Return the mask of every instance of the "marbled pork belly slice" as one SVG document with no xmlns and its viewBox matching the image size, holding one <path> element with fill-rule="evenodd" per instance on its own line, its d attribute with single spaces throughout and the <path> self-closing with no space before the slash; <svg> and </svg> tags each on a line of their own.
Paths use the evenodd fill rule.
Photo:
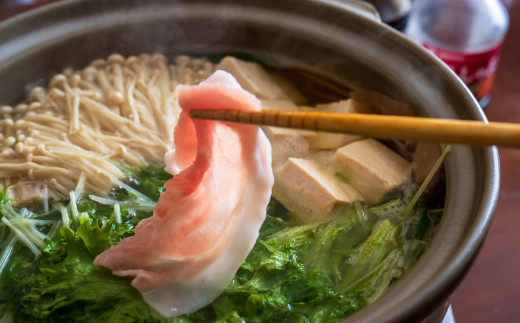
<svg viewBox="0 0 520 323">
<path fill-rule="evenodd" d="M 188 112 L 192 109 L 241 109 L 260 110 L 260 102 L 252 95 L 242 89 L 229 73 L 218 71 L 198 86 L 178 86 L 178 96 L 182 112 L 174 134 L 176 149 L 165 157 L 167 169 L 176 176 L 165 183 L 166 191 L 162 193 L 151 217 L 140 222 L 135 230 L 135 235 L 124 240 L 102 253 L 95 259 L 94 264 L 108 267 L 117 276 L 135 276 L 131 284 L 139 290 L 147 302 L 164 316 L 170 317 L 192 312 L 210 303 L 226 288 L 254 245 L 263 222 L 274 179 L 271 167 L 271 148 L 269 142 L 261 130 L 255 126 L 191 119 Z"/>
</svg>

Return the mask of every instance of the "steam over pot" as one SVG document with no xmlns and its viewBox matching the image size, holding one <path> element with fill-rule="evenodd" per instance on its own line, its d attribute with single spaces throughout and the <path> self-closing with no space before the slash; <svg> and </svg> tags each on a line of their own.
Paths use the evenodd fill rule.
<svg viewBox="0 0 520 323">
<path fill-rule="evenodd" d="M 167 55 L 182 53 L 201 55 L 239 53 L 251 55 L 270 65 L 301 68 L 353 88 L 374 90 L 410 104 L 422 116 L 482 120 L 486 119 L 471 94 L 447 67 L 430 54 L 398 33 L 367 17 L 351 11 L 345 1 L 275 0 L 254 1 L 250 0 L 181 0 L 177 1 L 157 0 L 72 0 L 53 4 L 17 17 L 0 24 L 0 105 L 13 103 L 23 98 L 27 84 L 37 85 L 67 67 L 82 67 L 92 60 L 117 52 L 126 55 L 161 52 Z M 442 313 L 452 292 L 469 268 L 485 237 L 496 201 L 499 182 L 498 156 L 495 148 L 480 149 L 457 146 L 450 153 L 446 161 L 447 187 L 446 208 L 436 236 L 418 263 L 388 292 L 375 302 L 352 316 L 351 320 L 372 322 L 435 319 Z"/>
</svg>

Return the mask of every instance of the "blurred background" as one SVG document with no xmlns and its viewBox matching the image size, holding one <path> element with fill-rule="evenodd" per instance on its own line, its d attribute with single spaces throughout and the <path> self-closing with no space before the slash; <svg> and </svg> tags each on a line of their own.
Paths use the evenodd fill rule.
<svg viewBox="0 0 520 323">
<path fill-rule="evenodd" d="M 470 83 L 470 89 L 477 88 L 476 93 L 485 109 L 486 116 L 491 121 L 520 123 L 520 0 L 367 0 L 378 9 L 383 20 L 395 28 L 408 34 L 413 39 L 422 43 L 440 57 L 447 51 L 458 54 L 460 60 L 469 60 L 473 67 L 479 64 L 485 64 L 484 72 L 473 71 L 481 77 L 476 84 L 475 79 L 467 78 L 468 69 L 462 79 Z M 501 188 L 494 220 L 482 249 L 469 273 L 455 292 L 452 301 L 456 322 L 520 322 L 520 235 L 519 231 L 520 222 L 518 214 L 520 210 L 520 150 L 500 148 L 501 170 Z M 48 4 L 58 0 L 0 0 L 0 21 L 37 7 Z M 465 66 L 451 62 L 447 65 L 455 68 L 457 72 L 464 72 Z M 454 19 L 451 15 L 455 13 L 464 18 Z M 485 13 L 484 17 L 478 15 L 480 11 Z M 448 7 L 455 5 L 455 9 Z M 469 66 L 469 73 L 473 72 Z"/>
</svg>

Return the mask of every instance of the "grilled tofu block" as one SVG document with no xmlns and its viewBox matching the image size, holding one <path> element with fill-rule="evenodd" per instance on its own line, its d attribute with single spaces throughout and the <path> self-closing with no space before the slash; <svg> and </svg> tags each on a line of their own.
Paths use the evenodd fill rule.
<svg viewBox="0 0 520 323">
<path fill-rule="evenodd" d="M 364 200 L 361 194 L 348 184 L 341 181 L 333 175 L 326 172 L 317 162 L 299 158 L 289 158 L 283 167 L 277 172 L 275 172 L 275 184 L 273 188 L 273 196 L 279 201 L 289 210 L 296 213 L 300 217 L 303 222 L 307 223 L 324 218 L 337 207 L 351 202 Z"/>
<path fill-rule="evenodd" d="M 309 140 L 310 149 L 335 149 L 355 141 L 360 140 L 364 137 L 358 135 L 342 134 L 326 132 L 317 132 L 317 136 Z M 360 105 L 356 104 L 350 99 L 344 100 L 327 104 L 318 104 L 315 111 L 338 113 L 364 113 Z"/>
<path fill-rule="evenodd" d="M 311 131 L 269 126 L 263 126 L 262 128 L 272 144 L 273 166 L 275 170 L 283 165 L 289 157 L 303 157 L 307 155 L 309 151 L 309 142 L 313 138 L 317 136 L 317 132 Z M 262 101 L 262 110 L 298 110 L 298 108 L 292 101 L 284 100 L 270 100 L 264 99 Z"/>
<path fill-rule="evenodd" d="M 333 157 L 332 162 L 338 171 L 344 176 L 349 179 L 349 183 L 361 193 L 369 202 L 374 203 L 378 201 L 385 194 L 400 188 L 410 176 L 411 170 L 411 164 L 398 154 L 376 140 L 370 139 L 365 139 L 347 145 L 337 150 Z"/>
<path fill-rule="evenodd" d="M 243 61 L 234 57 L 226 56 L 215 68 L 231 73 L 242 87 L 244 89 L 252 93 L 260 99 L 275 99 L 290 100 L 297 103 L 305 103 L 305 99 L 290 83 L 283 79 L 266 70 L 260 65 L 256 63 Z"/>
</svg>

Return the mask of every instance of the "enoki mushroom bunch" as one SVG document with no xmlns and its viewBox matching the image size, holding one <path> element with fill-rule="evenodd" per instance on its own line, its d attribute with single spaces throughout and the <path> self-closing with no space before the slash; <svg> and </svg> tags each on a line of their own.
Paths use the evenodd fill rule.
<svg viewBox="0 0 520 323">
<path fill-rule="evenodd" d="M 178 84 L 196 84 L 209 76 L 214 71 L 214 65 L 205 59 L 192 59 L 186 56 L 176 57 L 173 65 L 168 65 L 166 58 L 161 55 L 130 57 L 126 59 L 115 53 L 106 60 L 97 60 L 83 70 L 75 71 L 68 69 L 52 78 L 47 89 L 37 87 L 31 90 L 25 102 L 14 107 L 6 106 L 0 107 L 0 183 L 7 191 L 8 197 L 20 204 L 49 198 L 56 200 L 67 198 L 82 173 L 86 174 L 87 180 L 85 188 L 87 192 L 103 196 L 112 188 L 112 178 L 119 179 L 124 176 L 120 166 L 137 167 L 141 165 L 162 164 L 164 153 L 173 148 L 173 130 L 180 112 L 176 99 L 175 89 Z"/>
</svg>

